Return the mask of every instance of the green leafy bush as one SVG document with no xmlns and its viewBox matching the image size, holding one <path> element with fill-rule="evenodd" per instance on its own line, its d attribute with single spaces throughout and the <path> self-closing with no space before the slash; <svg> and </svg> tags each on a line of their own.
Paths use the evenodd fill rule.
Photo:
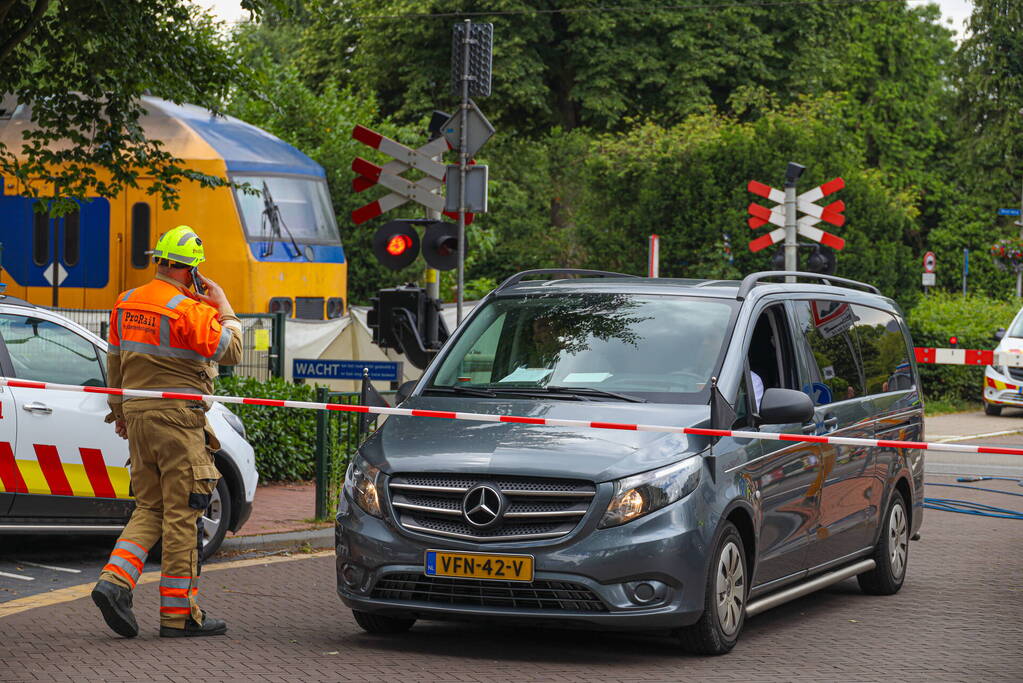
<svg viewBox="0 0 1023 683">
<path fill-rule="evenodd" d="M 1009 300 L 977 296 L 964 296 L 942 292 L 937 292 L 924 298 L 909 312 L 907 319 L 915 346 L 947 348 L 950 336 L 958 336 L 960 348 L 975 349 L 992 349 L 997 342 L 994 337 L 995 329 L 1007 327 L 1018 310 L 1019 304 L 1015 299 Z M 984 366 L 921 364 L 919 367 L 925 398 L 954 402 L 979 400 L 982 391 Z"/>
<path fill-rule="evenodd" d="M 241 418 L 246 428 L 248 440 L 255 450 L 256 465 L 261 482 L 309 480 L 315 475 L 316 411 L 248 405 L 231 405 L 227 406 Z M 297 385 L 276 377 L 264 382 L 252 378 L 231 376 L 218 378 L 216 390 L 218 394 L 262 398 L 308 401 L 316 401 L 315 387 L 307 385 Z"/>
</svg>

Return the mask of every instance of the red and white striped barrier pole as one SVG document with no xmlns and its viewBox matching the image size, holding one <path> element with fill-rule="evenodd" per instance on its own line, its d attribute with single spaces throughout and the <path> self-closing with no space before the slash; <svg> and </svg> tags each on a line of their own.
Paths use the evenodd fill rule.
<svg viewBox="0 0 1023 683">
<path fill-rule="evenodd" d="M 723 437 L 827 444 L 847 446 L 929 450 L 981 454 L 1023 455 L 1023 449 L 995 446 L 973 446 L 957 444 L 919 442 L 732 430 L 576 420 L 414 409 L 410 409 L 226 396 L 191 393 L 120 389 L 59 384 L 0 378 L 0 385 L 9 387 L 116 395 L 125 397 L 218 402 L 224 403 L 402 416 L 490 422 L 497 422 L 580 428 L 675 433 L 699 436 Z"/>
<path fill-rule="evenodd" d="M 922 364 L 984 365 L 990 365 L 1014 367 L 1023 367 L 1023 353 L 1015 352 L 998 352 L 987 350 L 944 348 L 917 347 L 914 349 L 916 362 Z"/>
<path fill-rule="evenodd" d="M 659 237 L 656 233 L 649 236 L 648 276 L 651 278 L 659 278 Z"/>
</svg>

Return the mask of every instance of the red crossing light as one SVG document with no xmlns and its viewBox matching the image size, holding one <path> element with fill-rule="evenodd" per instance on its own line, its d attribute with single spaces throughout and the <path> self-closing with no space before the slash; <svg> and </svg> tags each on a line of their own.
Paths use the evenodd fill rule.
<svg viewBox="0 0 1023 683">
<path fill-rule="evenodd" d="M 412 247 L 412 239 L 407 235 L 403 234 L 399 234 L 391 237 L 387 244 L 386 248 L 387 252 L 393 256 L 399 256 Z"/>
<path fill-rule="evenodd" d="M 376 232 L 373 238 L 373 253 L 381 264 L 393 270 L 399 270 L 412 264 L 418 256 L 420 248 L 420 240 L 418 234 L 410 221 L 396 220 L 382 225 Z"/>
<path fill-rule="evenodd" d="M 949 339 L 949 343 L 952 348 L 958 348 L 958 346 L 959 342 L 958 337 L 953 335 Z"/>
</svg>

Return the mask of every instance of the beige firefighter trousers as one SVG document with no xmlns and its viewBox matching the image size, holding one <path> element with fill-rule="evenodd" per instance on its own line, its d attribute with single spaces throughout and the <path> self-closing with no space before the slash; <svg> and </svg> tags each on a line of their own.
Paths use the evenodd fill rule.
<svg viewBox="0 0 1023 683">
<path fill-rule="evenodd" d="M 99 578 L 133 590 L 141 573 L 149 550 L 162 537 L 162 560 L 160 586 L 160 626 L 183 628 L 189 616 L 201 625 L 204 618 L 197 602 L 199 566 L 199 548 L 202 532 L 200 520 L 220 477 L 207 447 L 205 411 L 182 402 L 172 407 L 137 409 L 127 400 L 123 407 L 129 439 L 131 484 L 136 500 L 136 507 Z"/>
</svg>

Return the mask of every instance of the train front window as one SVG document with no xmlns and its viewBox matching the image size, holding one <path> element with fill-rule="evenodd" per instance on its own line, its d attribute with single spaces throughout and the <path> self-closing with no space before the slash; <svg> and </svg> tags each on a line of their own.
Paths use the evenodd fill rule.
<svg viewBox="0 0 1023 683">
<path fill-rule="evenodd" d="M 325 180 L 319 178 L 288 176 L 233 175 L 230 180 L 240 184 L 246 183 L 258 192 L 252 195 L 237 187 L 234 191 L 248 240 L 259 242 L 278 241 L 289 242 L 293 240 L 300 244 L 340 244 L 340 239 Z M 280 219 L 275 226 L 271 219 L 272 207 L 278 208 Z M 270 204 L 264 196 L 264 186 L 269 192 Z"/>
</svg>

